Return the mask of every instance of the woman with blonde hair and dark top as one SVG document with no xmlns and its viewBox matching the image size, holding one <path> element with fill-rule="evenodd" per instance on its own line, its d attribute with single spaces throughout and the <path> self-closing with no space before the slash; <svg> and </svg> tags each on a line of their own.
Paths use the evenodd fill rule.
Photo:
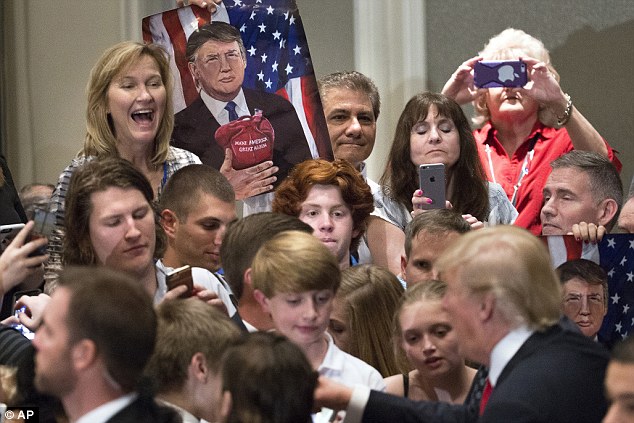
<svg viewBox="0 0 634 423">
<path fill-rule="evenodd" d="M 462 404 L 469 393 L 476 370 L 466 366 L 465 361 L 458 351 L 458 340 L 452 330 L 452 325 L 448 315 L 442 308 L 441 302 L 446 290 L 445 282 L 433 280 L 419 283 L 406 291 L 400 306 L 394 317 L 394 347 L 405 354 L 413 370 L 386 378 L 387 392 L 414 400 L 437 401 Z"/>
</svg>

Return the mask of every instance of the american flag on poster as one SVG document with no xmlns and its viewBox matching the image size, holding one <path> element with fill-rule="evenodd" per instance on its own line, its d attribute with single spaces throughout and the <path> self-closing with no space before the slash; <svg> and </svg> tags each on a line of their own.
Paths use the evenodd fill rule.
<svg viewBox="0 0 634 423">
<path fill-rule="evenodd" d="M 607 272 L 609 288 L 608 310 L 599 333 L 599 337 L 606 345 L 611 346 L 634 332 L 634 234 L 613 234 L 606 235 L 602 241 L 596 245 L 575 241 L 572 236 L 553 236 L 543 237 L 547 243 L 554 265 L 557 266 L 567 260 L 583 258 L 597 262 Z"/>
<path fill-rule="evenodd" d="M 305 33 L 295 0 L 224 0 L 212 17 L 207 10 L 192 5 L 143 18 L 143 40 L 163 45 L 171 56 L 172 71 L 175 77 L 174 113 L 180 111 L 197 98 L 197 90 L 187 66 L 185 55 L 186 40 L 197 28 L 211 20 L 228 22 L 239 29 L 247 52 L 247 65 L 243 86 L 281 95 L 292 103 L 297 112 L 313 157 L 332 158 L 332 154 Z"/>
</svg>

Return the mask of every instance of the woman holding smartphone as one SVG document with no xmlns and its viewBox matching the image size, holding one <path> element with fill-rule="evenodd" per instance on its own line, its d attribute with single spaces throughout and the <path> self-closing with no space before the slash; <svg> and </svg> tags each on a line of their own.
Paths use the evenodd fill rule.
<svg viewBox="0 0 634 423">
<path fill-rule="evenodd" d="M 517 214 L 499 184 L 487 182 L 485 173 L 479 161 L 475 144 L 467 118 L 458 104 L 442 94 L 424 92 L 416 95 L 408 101 L 398 121 L 386 168 L 381 178 L 383 189 L 383 197 L 380 204 L 394 223 L 403 230 L 412 217 L 411 212 L 415 214 L 432 205 L 433 199 L 426 197 L 424 192 L 419 188 L 419 165 L 426 164 L 443 163 L 445 171 L 445 197 L 447 201 L 444 207 L 453 209 L 464 215 L 465 219 L 474 227 L 481 227 L 483 222 L 490 224 L 512 224 Z M 433 204 L 434 208 L 438 208 L 438 204 Z"/>
<path fill-rule="evenodd" d="M 515 224 L 528 229 L 536 235 L 541 234 L 540 211 L 543 203 L 542 192 L 547 177 L 550 172 L 550 163 L 560 156 L 574 149 L 596 152 L 609 157 L 619 171 L 622 166 L 613 151 L 580 112 L 574 107 L 570 96 L 564 93 L 559 84 L 559 76 L 550 62 L 549 53 L 541 41 L 520 30 L 509 28 L 490 39 L 479 55 L 464 62 L 454 73 L 444 86 L 442 93 L 462 104 L 473 101 L 476 114 L 472 122 L 481 127 L 473 132 L 480 160 L 486 172 L 487 179 L 500 184 L 519 213 Z M 523 87 L 503 87 L 477 89 L 474 84 L 474 67 L 477 62 L 483 60 L 519 60 L 526 64 L 529 82 Z"/>
</svg>

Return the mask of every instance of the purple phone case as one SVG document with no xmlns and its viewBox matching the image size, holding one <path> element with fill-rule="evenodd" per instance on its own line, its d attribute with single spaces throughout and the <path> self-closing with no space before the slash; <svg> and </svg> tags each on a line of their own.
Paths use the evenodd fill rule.
<svg viewBox="0 0 634 423">
<path fill-rule="evenodd" d="M 505 61 L 480 61 L 475 63 L 474 70 L 474 83 L 476 87 L 481 88 L 506 87 L 523 87 L 528 81 L 526 65 L 522 60 L 507 60 Z"/>
</svg>

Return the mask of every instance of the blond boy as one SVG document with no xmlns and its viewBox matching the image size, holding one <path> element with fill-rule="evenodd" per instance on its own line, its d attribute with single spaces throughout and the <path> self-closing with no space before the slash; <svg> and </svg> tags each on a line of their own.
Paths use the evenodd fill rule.
<svg viewBox="0 0 634 423">
<path fill-rule="evenodd" d="M 321 241 L 309 234 L 297 231 L 287 231 L 274 236 L 262 246 L 253 260 L 251 276 L 254 289 L 254 296 L 266 312 L 270 313 L 276 330 L 287 337 L 302 349 L 312 366 L 321 374 L 350 386 L 359 384 L 383 391 L 385 386 L 379 372 L 363 361 L 344 352 L 334 345 L 332 337 L 326 332 L 333 306 L 334 297 L 340 283 L 341 275 L 336 258 Z"/>
</svg>

